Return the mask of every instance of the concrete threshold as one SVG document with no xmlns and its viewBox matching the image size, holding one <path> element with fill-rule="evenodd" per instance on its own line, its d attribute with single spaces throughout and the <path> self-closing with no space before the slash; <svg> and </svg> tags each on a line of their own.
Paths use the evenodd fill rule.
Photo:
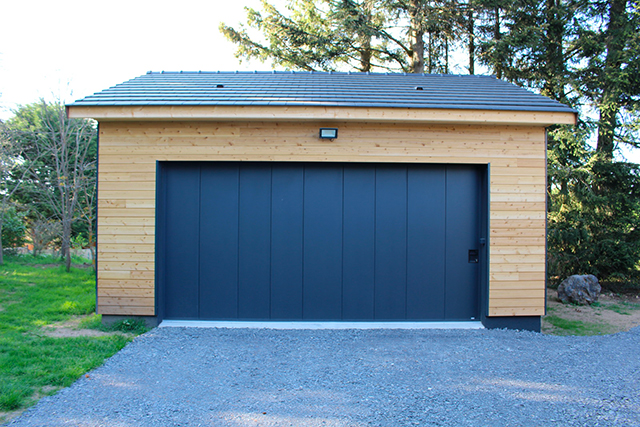
<svg viewBox="0 0 640 427">
<path fill-rule="evenodd" d="M 163 320 L 158 327 L 182 327 L 205 328 L 246 328 L 269 329 L 296 330 L 311 329 L 311 330 L 330 329 L 485 329 L 480 321 L 434 322 L 315 322 L 311 321 L 307 322 L 297 321 L 217 321 Z"/>
</svg>

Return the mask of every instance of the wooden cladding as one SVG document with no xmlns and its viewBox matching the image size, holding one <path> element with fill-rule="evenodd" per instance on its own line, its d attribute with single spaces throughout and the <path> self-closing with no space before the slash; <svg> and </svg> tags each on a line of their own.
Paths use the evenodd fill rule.
<svg viewBox="0 0 640 427">
<path fill-rule="evenodd" d="M 391 108 L 359 107 L 310 106 L 272 106 L 268 108 L 261 106 L 148 106 L 73 106 L 68 108 L 68 116 L 74 118 L 93 118 L 100 121 L 175 120 L 258 121 L 297 121 L 332 120 L 366 122 L 367 121 L 397 123 L 404 122 L 439 123 L 498 124 L 548 126 L 554 124 L 577 124 L 577 113 L 572 112 L 476 110 L 458 109 Z M 336 127 L 333 122 L 327 127 Z"/>
<path fill-rule="evenodd" d="M 356 121 L 212 121 L 122 121 L 113 115 L 114 120 L 100 122 L 98 229 L 98 313 L 115 315 L 155 315 L 154 278 L 156 161 L 259 161 L 350 162 L 469 164 L 490 164 L 490 259 L 488 316 L 536 316 L 544 314 L 545 264 L 545 199 L 546 189 L 545 129 L 539 125 L 424 124 L 401 121 L 368 123 Z M 339 137 L 332 141 L 322 140 L 317 137 L 318 128 L 327 126 L 339 128 Z"/>
</svg>

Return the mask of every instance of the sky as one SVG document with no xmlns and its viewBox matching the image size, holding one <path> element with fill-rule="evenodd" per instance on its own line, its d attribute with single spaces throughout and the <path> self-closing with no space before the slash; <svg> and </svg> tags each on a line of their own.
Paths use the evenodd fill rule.
<svg viewBox="0 0 640 427">
<path fill-rule="evenodd" d="M 193 0 L 168 1 L 164 0 L 115 0 L 103 1 L 89 0 L 77 1 L 73 0 L 45 1 L 22 0 L 16 1 L 2 0 L 0 30 L 0 119 L 8 118 L 17 105 L 31 103 L 43 98 L 50 100 L 58 98 L 66 102 L 78 99 L 151 71 L 246 70 L 271 70 L 271 65 L 258 62 L 241 62 L 234 56 L 235 46 L 224 38 L 218 29 L 220 22 L 233 26 L 245 20 L 244 6 L 259 8 L 259 0 L 224 1 L 218 0 L 199 1 Z M 282 0 L 271 3 L 283 4 Z"/>
<path fill-rule="evenodd" d="M 221 22 L 235 27 L 246 19 L 245 6 L 260 9 L 260 0 L 107 0 L 0 0 L 2 15 L 0 23 L 0 119 L 8 119 L 19 105 L 33 103 L 41 98 L 71 102 L 151 71 L 235 71 L 271 70 L 271 64 L 257 61 L 240 61 L 234 56 L 235 45 L 225 39 L 218 29 Z M 640 150 L 623 153 L 628 160 L 640 163 Z M 287 0 L 269 0 L 280 9 Z"/>
</svg>

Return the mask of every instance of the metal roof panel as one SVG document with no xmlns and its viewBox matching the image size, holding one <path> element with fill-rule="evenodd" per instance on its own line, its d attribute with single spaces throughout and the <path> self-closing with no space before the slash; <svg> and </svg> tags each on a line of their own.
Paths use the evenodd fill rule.
<svg viewBox="0 0 640 427">
<path fill-rule="evenodd" d="M 475 109 L 484 110 L 577 112 L 567 106 L 543 96 L 491 76 L 375 73 L 354 73 L 286 72 L 275 71 L 271 72 L 151 72 L 74 102 L 71 106 L 187 105 L 317 106 L 446 109 Z"/>
</svg>

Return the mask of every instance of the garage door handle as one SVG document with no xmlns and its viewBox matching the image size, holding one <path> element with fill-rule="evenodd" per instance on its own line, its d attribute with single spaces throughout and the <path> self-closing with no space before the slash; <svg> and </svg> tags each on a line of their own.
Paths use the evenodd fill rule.
<svg viewBox="0 0 640 427">
<path fill-rule="evenodd" d="M 468 253 L 468 262 L 471 263 L 478 263 L 479 261 L 479 251 L 475 249 L 471 249 Z"/>
</svg>

